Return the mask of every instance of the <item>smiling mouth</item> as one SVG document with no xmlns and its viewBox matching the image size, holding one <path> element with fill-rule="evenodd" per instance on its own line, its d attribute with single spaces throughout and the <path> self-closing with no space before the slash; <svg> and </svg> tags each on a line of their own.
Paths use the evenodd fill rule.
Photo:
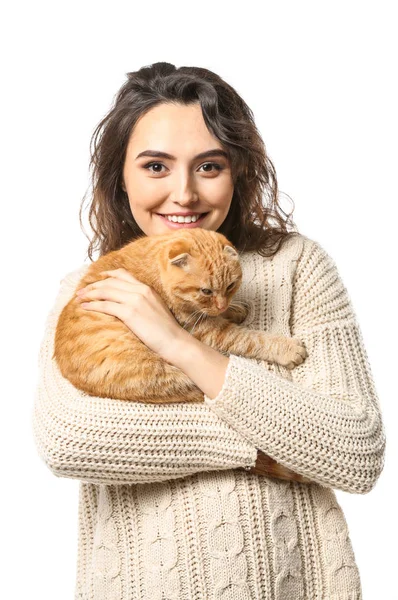
<svg viewBox="0 0 398 600">
<path fill-rule="evenodd" d="M 156 213 L 157 215 L 169 220 L 168 217 L 176 216 L 177 217 L 177 221 L 170 221 L 176 223 L 180 222 L 178 220 L 181 216 L 184 220 L 186 216 L 182 215 L 167 215 L 159 213 Z M 201 213 L 197 213 L 194 215 L 185 215 L 188 217 L 196 217 L 196 220 L 199 220 L 203 218 L 207 215 L 208 215 L 210 211 L 208 212 Z M 183 222 L 185 221 L 180 221 Z"/>
<path fill-rule="evenodd" d="M 188 216 L 203 216 L 209 213 L 207 212 L 204 212 L 200 213 L 196 213 L 189 215 L 174 215 L 178 217 L 181 216 L 183 217 Z M 173 213 L 169 214 L 155 213 L 158 214 L 160 216 L 166 217 L 170 216 L 174 216 Z"/>
<path fill-rule="evenodd" d="M 168 227 L 173 229 L 188 228 L 188 229 L 193 228 L 201 224 L 204 219 L 209 213 L 210 212 L 203 213 L 194 221 L 187 221 L 183 220 L 179 221 L 178 218 L 174 221 L 167 218 L 167 216 L 157 213 L 156 213 L 164 222 Z"/>
</svg>

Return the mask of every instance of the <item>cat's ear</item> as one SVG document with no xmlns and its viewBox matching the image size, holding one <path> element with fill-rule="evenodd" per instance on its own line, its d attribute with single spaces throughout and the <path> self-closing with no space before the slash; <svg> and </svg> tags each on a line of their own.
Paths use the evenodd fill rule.
<svg viewBox="0 0 398 600">
<path fill-rule="evenodd" d="M 190 247 L 185 239 L 175 239 L 171 245 L 168 249 L 167 256 L 169 264 L 174 265 L 181 268 L 186 268 L 188 265 L 189 258 L 193 258 L 189 252 Z"/>
<path fill-rule="evenodd" d="M 239 255 L 235 248 L 232 247 L 228 245 L 225 245 L 223 249 L 224 253 L 228 254 L 230 257 L 235 258 L 238 260 L 239 259 Z"/>
<path fill-rule="evenodd" d="M 170 259 L 170 264 L 172 264 L 179 267 L 186 267 L 188 262 L 188 257 L 190 257 L 190 253 L 182 253 Z"/>
</svg>

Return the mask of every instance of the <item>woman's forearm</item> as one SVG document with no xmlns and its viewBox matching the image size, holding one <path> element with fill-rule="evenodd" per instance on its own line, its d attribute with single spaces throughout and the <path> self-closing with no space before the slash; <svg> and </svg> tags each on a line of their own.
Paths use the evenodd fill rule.
<svg viewBox="0 0 398 600">
<path fill-rule="evenodd" d="M 209 346 L 198 340 L 188 333 L 184 331 L 175 344 L 170 346 L 170 351 L 167 357 L 168 362 L 181 369 L 211 400 L 215 398 L 221 390 L 225 379 L 229 358 Z M 281 479 L 310 483 L 310 480 L 281 465 L 264 453 L 258 450 L 257 460 L 255 466 L 251 468 L 249 472 L 259 475 L 264 475 Z"/>
<path fill-rule="evenodd" d="M 169 362 L 184 372 L 209 398 L 214 399 L 222 389 L 229 361 L 229 358 L 206 344 L 200 341 L 184 330 L 179 338 L 171 345 L 167 358 Z"/>
</svg>

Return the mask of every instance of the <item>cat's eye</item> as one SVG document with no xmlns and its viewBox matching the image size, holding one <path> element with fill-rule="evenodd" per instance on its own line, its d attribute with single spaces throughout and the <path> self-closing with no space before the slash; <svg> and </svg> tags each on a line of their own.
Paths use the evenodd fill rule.
<svg viewBox="0 0 398 600">
<path fill-rule="evenodd" d="M 211 295 L 213 291 L 213 290 L 205 288 L 201 288 L 200 290 L 203 294 L 207 295 Z M 226 291 L 228 292 L 235 287 L 236 283 L 236 281 L 227 286 L 227 287 Z"/>
</svg>

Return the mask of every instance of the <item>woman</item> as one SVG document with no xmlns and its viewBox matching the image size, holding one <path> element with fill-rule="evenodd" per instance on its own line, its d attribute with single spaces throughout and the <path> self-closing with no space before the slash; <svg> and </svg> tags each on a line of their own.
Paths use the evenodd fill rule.
<svg viewBox="0 0 398 600">
<path fill-rule="evenodd" d="M 94 131 L 93 194 L 89 216 L 95 235 L 89 246 L 88 257 L 98 247 L 100 256 L 140 236 L 164 233 L 185 225 L 165 216 L 193 212 L 204 216 L 194 225 L 223 233 L 240 250 L 245 297 L 251 308 L 245 324 L 302 339 L 309 354 L 303 364 L 292 370 L 234 355 L 226 356 L 200 342 L 180 327 L 161 299 L 123 269 L 110 272 L 109 277 L 82 291 L 85 308 L 114 315 L 127 322 L 134 333 L 172 364 L 183 370 L 204 393 L 204 403 L 151 405 L 85 396 L 62 378 L 52 359 L 54 331 L 59 312 L 72 296 L 87 264 L 66 275 L 48 320 L 40 354 L 41 377 L 34 411 L 34 432 L 40 454 L 55 475 L 81 479 L 79 503 L 79 545 L 76 593 L 78 599 L 204 599 L 208 598 L 280 600 L 311 599 L 355 600 L 361 598 L 361 584 L 346 524 L 332 488 L 360 494 L 370 492 L 383 469 L 385 437 L 378 399 L 356 315 L 335 264 L 319 243 L 288 228 L 292 223 L 279 206 L 276 174 L 248 107 L 236 91 L 217 75 L 205 69 L 158 63 L 129 74 L 110 111 Z M 284 480 L 270 476 L 277 463 L 285 467 Z M 134 296 L 136 309 L 134 319 L 128 307 Z"/>
</svg>

